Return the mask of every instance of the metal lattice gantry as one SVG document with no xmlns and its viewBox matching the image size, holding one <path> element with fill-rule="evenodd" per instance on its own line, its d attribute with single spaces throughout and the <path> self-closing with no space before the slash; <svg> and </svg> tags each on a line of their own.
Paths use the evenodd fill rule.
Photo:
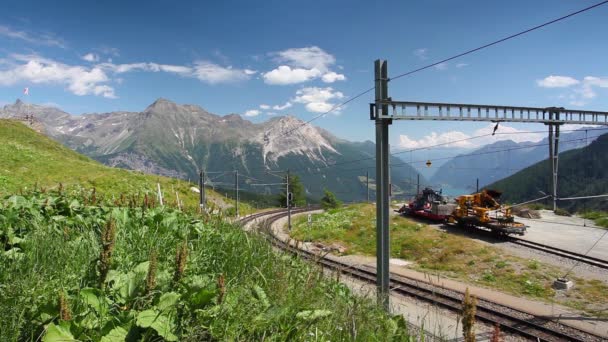
<svg viewBox="0 0 608 342">
<path fill-rule="evenodd" d="M 388 85 L 389 81 L 387 64 L 386 60 L 376 60 L 374 65 L 375 73 L 375 102 L 370 104 L 370 119 L 375 121 L 376 131 L 376 213 L 377 291 L 379 303 L 389 310 L 389 288 L 390 276 L 389 265 L 390 251 L 389 218 L 390 177 L 388 127 L 395 120 L 475 121 L 497 123 L 502 122 L 541 123 L 548 126 L 549 148 L 549 156 L 552 168 L 552 194 L 554 211 L 557 209 L 558 150 L 559 144 L 560 126 L 564 124 L 597 125 L 608 126 L 608 112 L 566 109 L 562 107 L 522 107 L 498 105 L 485 105 L 446 103 L 394 101 L 388 95 Z"/>
<path fill-rule="evenodd" d="M 469 104 L 420 102 L 381 100 L 371 105 L 370 119 L 412 120 L 466 121 L 510 122 L 555 124 L 608 125 L 608 112 L 568 109 L 561 107 L 525 107 Z M 383 105 L 389 110 L 385 113 L 381 110 L 376 109 Z"/>
</svg>

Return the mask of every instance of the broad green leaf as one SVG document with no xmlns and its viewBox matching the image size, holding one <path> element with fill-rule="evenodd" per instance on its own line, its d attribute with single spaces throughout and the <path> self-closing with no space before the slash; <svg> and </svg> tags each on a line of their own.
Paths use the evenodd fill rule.
<svg viewBox="0 0 608 342">
<path fill-rule="evenodd" d="M 93 308 L 97 313 L 101 313 L 105 306 L 102 297 L 100 300 L 99 290 L 92 288 L 85 288 L 80 291 L 80 296 L 85 303 Z"/>
<path fill-rule="evenodd" d="M 152 325 L 159 315 L 159 313 L 154 310 L 147 310 L 140 312 L 137 317 L 136 322 L 137 326 L 144 328 L 148 328 L 152 326 Z"/>
<path fill-rule="evenodd" d="M 152 328 L 163 338 L 168 341 L 178 341 L 177 336 L 173 334 L 174 326 L 173 322 L 166 316 L 160 315 L 156 321 L 152 324 Z"/>
<path fill-rule="evenodd" d="M 163 337 L 166 341 L 177 341 L 177 336 L 173 335 L 174 325 L 173 323 L 167 316 L 159 314 L 156 310 L 146 310 L 139 313 L 137 317 L 136 323 L 139 327 L 146 328 L 152 328 L 157 332 L 159 336 Z"/>
<path fill-rule="evenodd" d="M 178 293 L 172 292 L 168 292 L 170 293 L 165 293 L 161 296 L 157 305 L 158 308 L 161 312 L 171 308 L 175 306 L 179 300 L 180 296 Z"/>
<path fill-rule="evenodd" d="M 196 308 L 201 308 L 211 303 L 213 298 L 216 294 L 216 291 L 208 289 L 202 289 L 190 296 L 190 303 Z"/>
<path fill-rule="evenodd" d="M 55 325 L 54 323 L 50 323 L 48 326 L 44 336 L 42 339 L 43 342 L 58 342 L 77 341 L 72 334 L 69 329 L 69 323 L 67 324 L 60 323 L 59 325 Z"/>
<path fill-rule="evenodd" d="M 138 275 L 144 274 L 144 278 L 147 273 L 149 268 L 149 261 L 146 261 L 139 264 L 135 267 L 133 271 Z"/>
<path fill-rule="evenodd" d="M 120 326 L 113 329 L 106 335 L 102 337 L 100 341 L 103 342 L 110 342 L 125 341 L 126 338 L 128 334 L 128 331 L 122 327 L 121 328 Z"/>
</svg>

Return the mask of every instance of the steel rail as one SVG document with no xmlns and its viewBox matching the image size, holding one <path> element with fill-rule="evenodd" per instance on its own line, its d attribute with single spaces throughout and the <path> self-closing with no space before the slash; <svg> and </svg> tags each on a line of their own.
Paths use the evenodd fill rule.
<svg viewBox="0 0 608 342">
<path fill-rule="evenodd" d="M 560 324 L 555 322 L 487 300 L 479 300 L 476 316 L 480 321 L 499 325 L 503 331 L 508 331 L 530 339 L 545 341 L 588 341 L 592 334 L 580 330 L 579 336 L 544 326 L 543 323 L 550 322 Z M 415 298 L 441 306 L 452 311 L 460 312 L 462 307 L 462 293 L 440 287 L 436 285 L 397 275 L 391 274 L 390 279 L 391 291 L 398 294 Z M 296 248 L 279 239 L 271 233 L 266 235 L 270 242 L 279 249 L 295 254 L 305 259 L 318 263 L 324 267 L 366 282 L 376 283 L 376 272 L 361 266 L 355 266 L 325 258 L 309 251 Z M 266 220 L 267 224 L 272 224 L 287 214 L 283 210 L 255 214 L 255 218 L 271 216 Z M 319 209 L 317 208 L 301 208 L 296 211 L 301 212 Z M 530 316 L 530 319 L 516 318 L 516 314 Z M 502 311 L 492 308 L 492 306 L 502 308 Z M 578 329 L 568 326 L 571 330 L 578 331 Z M 515 315 L 508 312 L 515 312 Z M 444 292 L 453 292 L 449 294 Z"/>
<path fill-rule="evenodd" d="M 606 260 L 567 250 L 552 246 L 547 245 L 540 243 L 514 237 L 507 237 L 509 242 L 529 248 L 555 255 L 601 268 L 608 269 L 608 260 Z"/>
</svg>

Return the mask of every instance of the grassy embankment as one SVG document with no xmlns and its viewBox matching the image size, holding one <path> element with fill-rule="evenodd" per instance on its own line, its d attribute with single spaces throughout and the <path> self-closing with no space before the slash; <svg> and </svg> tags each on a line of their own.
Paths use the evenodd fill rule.
<svg viewBox="0 0 608 342">
<path fill-rule="evenodd" d="M 326 279 L 317 267 L 277 252 L 259 235 L 249 233 L 216 217 L 195 217 L 169 207 L 116 206 L 98 201 L 90 194 L 33 193 L 13 196 L 0 200 L 0 314 L 0 341 L 97 341 L 142 340 L 146 341 L 255 340 L 314 340 L 337 341 L 343 340 L 380 341 L 401 340 L 406 337 L 402 319 L 390 318 L 370 300 L 353 296 L 345 285 Z"/>
<path fill-rule="evenodd" d="M 195 210 L 198 206 L 198 194 L 189 189 L 195 184 L 172 178 L 145 174 L 140 172 L 107 167 L 85 156 L 81 155 L 41 134 L 36 133 L 22 123 L 10 120 L 0 119 L 0 195 L 9 194 L 36 187 L 41 188 L 57 188 L 61 182 L 64 188 L 81 188 L 89 190 L 95 189 L 98 197 L 117 198 L 122 196 L 139 196 L 140 202 L 145 195 L 157 199 L 157 183 L 160 183 L 166 204 L 176 204 L 177 195 L 186 209 Z M 234 206 L 234 201 L 227 199 L 211 190 L 207 189 L 210 206 L 229 208 Z M 242 215 L 255 211 L 249 204 L 242 203 L 239 208 Z"/>
<path fill-rule="evenodd" d="M 583 310 L 594 316 L 606 316 L 604 309 L 608 303 L 608 285 L 598 280 L 587 280 L 574 277 L 575 288 L 564 295 L 557 296 L 551 285 L 554 280 L 565 273 L 565 269 L 543 264 L 536 260 L 529 260 L 512 256 L 497 248 L 460 236 L 441 231 L 435 228 L 415 222 L 403 217 L 396 216 L 391 219 L 390 233 L 391 237 L 391 256 L 416 262 L 411 268 L 419 271 L 431 273 L 477 285 L 496 289 L 516 295 L 556 302 Z M 347 248 L 347 254 L 375 255 L 375 208 L 368 204 L 357 204 L 313 216 L 313 223 L 309 229 L 306 217 L 299 217 L 295 221 L 292 237 L 298 240 L 323 242 L 328 244 L 337 243 Z"/>
<path fill-rule="evenodd" d="M 189 190 L 190 184 L 172 179 L 105 167 L 58 144 L 18 123 L 0 119 L 0 298 L 0 341 L 67 341 L 170 340 L 194 341 L 209 340 L 401 340 L 404 336 L 403 321 L 388 316 L 367 299 L 354 297 L 345 286 L 324 278 L 318 269 L 291 257 L 275 253 L 264 240 L 222 220 L 220 216 L 199 216 L 194 213 L 198 196 Z M 164 188 L 167 203 L 175 202 L 172 192 L 177 191 L 188 210 L 180 211 L 171 205 L 160 208 L 153 200 L 157 181 Z"/>
</svg>

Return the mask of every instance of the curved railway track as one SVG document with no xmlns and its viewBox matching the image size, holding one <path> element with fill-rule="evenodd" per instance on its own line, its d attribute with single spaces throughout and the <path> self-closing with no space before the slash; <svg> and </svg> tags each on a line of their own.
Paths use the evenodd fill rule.
<svg viewBox="0 0 608 342">
<path fill-rule="evenodd" d="M 537 341 L 603 341 L 604 339 L 568 326 L 496 303 L 486 300 L 478 300 L 476 317 L 480 321 L 494 325 L 498 324 L 502 330 Z M 431 303 L 455 312 L 460 312 L 463 294 L 456 291 L 446 289 L 436 285 L 397 275 L 391 274 L 390 280 L 391 292 Z M 297 248 L 283 241 L 271 233 L 271 228 L 266 230 L 268 239 L 273 245 L 282 250 L 299 256 L 304 259 L 317 263 L 330 270 L 341 273 L 361 281 L 376 284 L 376 274 L 374 269 L 363 266 L 354 266 L 332 259 L 323 257 L 309 251 Z M 287 215 L 284 209 L 250 215 L 242 219 L 241 223 L 245 224 L 255 219 L 268 216 L 264 223 L 268 229 L 276 221 Z M 292 210 L 292 214 L 319 209 L 311 207 Z"/>
</svg>

